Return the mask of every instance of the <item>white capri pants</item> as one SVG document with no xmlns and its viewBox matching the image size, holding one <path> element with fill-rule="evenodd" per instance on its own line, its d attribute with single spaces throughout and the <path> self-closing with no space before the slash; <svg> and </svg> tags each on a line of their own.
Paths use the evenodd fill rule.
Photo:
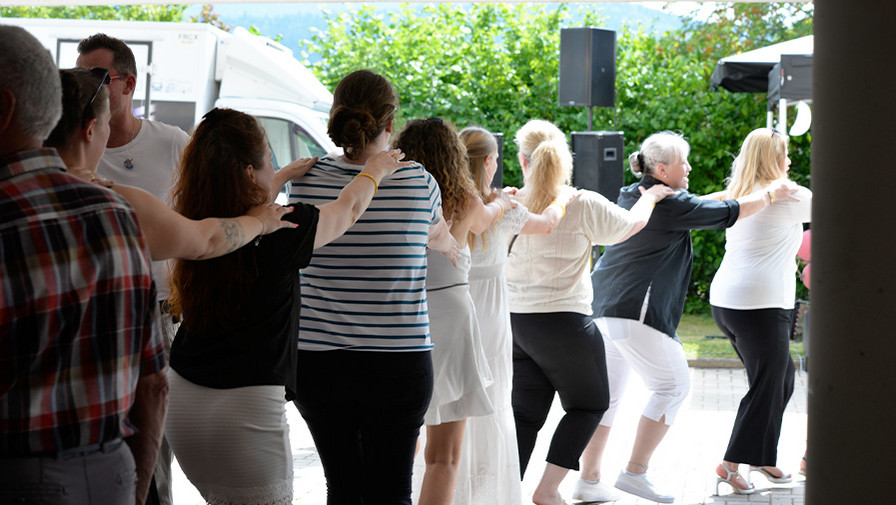
<svg viewBox="0 0 896 505">
<path fill-rule="evenodd" d="M 608 427 L 612 426 L 621 395 L 625 388 L 630 370 L 634 369 L 641 377 L 652 394 L 642 414 L 655 422 L 662 420 L 667 426 L 672 424 L 690 389 L 690 377 L 686 358 L 681 344 L 667 335 L 638 321 L 619 318 L 606 317 L 594 319 L 604 339 L 606 356 L 610 398 L 609 407 L 602 417 L 600 424 Z"/>
</svg>

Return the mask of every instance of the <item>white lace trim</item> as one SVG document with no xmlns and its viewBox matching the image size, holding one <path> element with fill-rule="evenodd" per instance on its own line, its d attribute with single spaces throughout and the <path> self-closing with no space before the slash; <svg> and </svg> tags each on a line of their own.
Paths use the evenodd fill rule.
<svg viewBox="0 0 896 505">
<path fill-rule="evenodd" d="M 231 487 L 218 484 L 201 484 L 196 486 L 209 505 L 290 505 L 293 500 L 293 479 L 291 475 L 290 478 L 270 485 L 244 488 Z"/>
</svg>

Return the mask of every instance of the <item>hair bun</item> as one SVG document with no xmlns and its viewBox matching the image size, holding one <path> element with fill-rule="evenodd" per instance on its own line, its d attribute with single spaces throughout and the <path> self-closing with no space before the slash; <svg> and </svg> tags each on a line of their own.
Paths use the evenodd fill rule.
<svg viewBox="0 0 896 505">
<path fill-rule="evenodd" d="M 629 158 L 630 169 L 632 173 L 638 176 L 643 175 L 644 166 L 643 165 L 643 157 L 640 151 L 636 151 L 630 155 Z"/>
<path fill-rule="evenodd" d="M 328 127 L 328 134 L 336 145 L 351 150 L 361 150 L 379 133 L 380 129 L 374 117 L 368 110 L 352 108 L 342 105 L 333 109 Z"/>
</svg>

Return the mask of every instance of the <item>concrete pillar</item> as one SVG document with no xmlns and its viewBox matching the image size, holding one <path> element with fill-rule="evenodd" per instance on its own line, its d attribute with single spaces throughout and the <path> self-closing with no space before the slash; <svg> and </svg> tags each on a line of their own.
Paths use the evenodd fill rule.
<svg viewBox="0 0 896 505">
<path fill-rule="evenodd" d="M 815 4 L 814 94 L 812 154 L 813 224 L 810 363 L 809 384 L 808 470 L 806 504 L 896 504 L 892 461 L 896 451 L 896 182 L 896 111 L 896 31 L 891 27 L 896 16 L 896 4 L 888 0 L 817 0 Z"/>
</svg>

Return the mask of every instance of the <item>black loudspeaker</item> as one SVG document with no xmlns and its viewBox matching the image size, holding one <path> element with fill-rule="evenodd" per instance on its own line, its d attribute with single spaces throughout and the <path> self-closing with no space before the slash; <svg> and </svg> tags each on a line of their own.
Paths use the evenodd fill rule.
<svg viewBox="0 0 896 505">
<path fill-rule="evenodd" d="M 503 143 L 504 133 L 492 133 L 497 143 L 497 167 L 491 183 L 489 187 L 501 189 L 504 187 L 503 178 Z"/>
<path fill-rule="evenodd" d="M 623 183 L 624 137 L 623 132 L 611 131 L 572 132 L 572 148 L 574 155 L 573 185 L 578 188 L 598 192 L 610 200 L 616 202 Z"/>
<path fill-rule="evenodd" d="M 593 28 L 568 28 L 561 31 L 559 90 L 559 106 L 588 106 L 611 107 L 615 106 L 615 87 L 616 31 Z"/>
</svg>

